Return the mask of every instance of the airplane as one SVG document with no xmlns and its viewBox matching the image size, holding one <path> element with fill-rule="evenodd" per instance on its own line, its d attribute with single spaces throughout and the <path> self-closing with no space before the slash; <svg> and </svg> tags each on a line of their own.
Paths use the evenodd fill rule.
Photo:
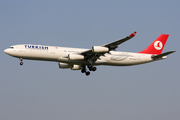
<svg viewBox="0 0 180 120">
<path fill-rule="evenodd" d="M 169 36 L 168 34 L 162 34 L 152 43 L 144 50 L 140 52 L 136 53 L 128 52 L 124 52 L 116 51 L 116 48 L 120 47 L 119 46 L 119 45 L 132 38 L 136 35 L 136 31 L 124 38 L 110 43 L 98 46 L 93 46 L 92 49 L 83 49 L 77 48 L 63 47 L 51 46 L 43 45 L 23 44 L 10 46 L 10 47 L 4 50 L 5 53 L 9 55 L 20 59 L 20 65 L 23 65 L 23 59 L 36 60 L 47 61 L 51 61 L 58 62 L 58 67 L 64 69 L 79 70 L 86 75 L 90 75 L 90 71 L 95 71 L 98 69 L 94 66 L 102 65 L 113 66 L 126 66 L 137 65 L 151 62 L 163 59 L 166 59 L 168 55 L 175 52 L 176 51 L 171 51 L 163 53 L 162 52 L 162 51 Z"/>
</svg>

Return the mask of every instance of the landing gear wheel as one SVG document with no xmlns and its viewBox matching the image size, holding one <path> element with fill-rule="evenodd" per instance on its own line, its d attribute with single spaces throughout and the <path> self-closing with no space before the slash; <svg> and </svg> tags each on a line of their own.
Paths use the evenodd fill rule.
<svg viewBox="0 0 180 120">
<path fill-rule="evenodd" d="M 90 75 L 90 72 L 86 72 L 86 76 Z"/>
<path fill-rule="evenodd" d="M 21 62 L 20 63 L 21 67 L 23 64 L 22 60 L 24 59 L 20 58 L 19 58 Z"/>
<path fill-rule="evenodd" d="M 84 69 L 82 69 L 81 72 L 84 73 L 87 71 Z"/>
<path fill-rule="evenodd" d="M 89 63 L 87 67 L 89 68 L 91 68 L 94 67 L 90 64 Z"/>
<path fill-rule="evenodd" d="M 23 65 L 23 62 L 20 62 L 20 65 Z"/>
<path fill-rule="evenodd" d="M 93 66 L 92 71 L 96 71 L 97 69 L 98 68 L 94 67 Z"/>
<path fill-rule="evenodd" d="M 93 66 L 90 64 L 87 65 L 87 66 L 90 71 L 92 71 Z"/>
<path fill-rule="evenodd" d="M 89 71 L 92 71 L 92 68 L 89 68 Z"/>
</svg>

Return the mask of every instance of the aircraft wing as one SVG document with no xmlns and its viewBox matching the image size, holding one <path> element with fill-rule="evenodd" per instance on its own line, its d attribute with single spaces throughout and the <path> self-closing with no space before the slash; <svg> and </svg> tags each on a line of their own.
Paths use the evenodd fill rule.
<svg viewBox="0 0 180 120">
<path fill-rule="evenodd" d="M 128 36 L 124 38 L 111 43 L 103 45 L 101 46 L 107 47 L 111 50 L 115 50 L 118 46 L 124 42 L 125 42 L 130 39 L 134 37 L 136 33 L 136 31 L 134 32 Z"/>
<path fill-rule="evenodd" d="M 128 36 L 124 38 L 111 43 L 102 45 L 98 47 L 108 48 L 107 49 L 109 50 L 105 52 L 93 52 L 93 49 L 91 49 L 80 53 L 83 55 L 87 58 L 91 58 L 95 61 L 96 60 L 102 55 L 105 55 L 103 54 L 110 52 L 108 51 L 114 50 L 121 44 L 126 41 L 134 37 L 136 33 L 136 31 L 134 32 Z"/>
</svg>

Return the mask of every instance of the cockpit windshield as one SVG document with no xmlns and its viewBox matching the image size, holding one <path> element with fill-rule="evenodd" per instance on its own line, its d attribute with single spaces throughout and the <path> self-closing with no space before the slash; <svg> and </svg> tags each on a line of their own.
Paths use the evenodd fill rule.
<svg viewBox="0 0 180 120">
<path fill-rule="evenodd" d="M 9 49 L 14 49 L 14 47 L 9 47 Z"/>
</svg>

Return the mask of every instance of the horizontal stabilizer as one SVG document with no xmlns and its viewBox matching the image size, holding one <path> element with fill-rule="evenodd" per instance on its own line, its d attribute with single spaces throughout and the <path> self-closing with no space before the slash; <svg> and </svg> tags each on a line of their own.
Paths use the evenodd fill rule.
<svg viewBox="0 0 180 120">
<path fill-rule="evenodd" d="M 175 52 L 177 51 L 168 51 L 170 52 L 163 53 L 159 55 L 156 55 L 152 56 L 152 59 L 155 60 L 163 58 L 163 57 Z"/>
</svg>

